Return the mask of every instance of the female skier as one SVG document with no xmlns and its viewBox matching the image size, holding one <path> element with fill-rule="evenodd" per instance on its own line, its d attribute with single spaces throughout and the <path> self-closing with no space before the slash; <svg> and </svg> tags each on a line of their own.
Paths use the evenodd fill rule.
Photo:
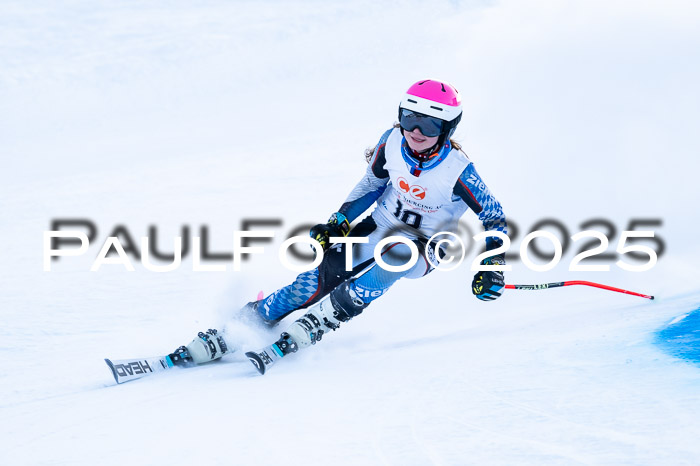
<svg viewBox="0 0 700 466">
<path fill-rule="evenodd" d="M 384 133 L 373 150 L 366 152 L 369 164 L 365 174 L 336 213 L 332 214 L 327 223 L 314 226 L 309 233 L 325 250 L 324 259 L 317 268 L 300 274 L 293 283 L 260 300 L 247 305 L 243 310 L 271 326 L 298 309 L 304 309 L 304 315 L 292 323 L 271 348 L 271 353 L 246 353 L 261 372 L 275 359 L 320 341 L 323 335 L 358 315 L 374 300 L 381 296 L 400 278 L 419 278 L 428 274 L 443 252 L 428 240 L 438 232 L 455 230 L 460 218 L 469 208 L 477 214 L 486 231 L 499 231 L 507 234 L 507 225 L 501 206 L 483 182 L 469 158 L 451 138 L 462 116 L 461 96 L 450 83 L 434 80 L 423 80 L 411 85 L 401 101 L 398 111 L 398 124 Z M 375 263 L 374 248 L 381 239 L 399 234 L 416 244 L 420 258 L 410 269 L 399 272 L 388 270 Z M 202 363 L 217 359 L 228 351 L 223 338 L 211 329 L 171 355 L 175 363 Z M 472 284 L 472 293 L 481 300 L 493 300 L 499 297 L 504 286 L 503 273 L 498 271 L 476 272 Z M 388 265 L 403 265 L 411 255 L 411 246 L 396 241 L 382 248 L 382 259 Z M 330 237 L 363 237 L 366 242 L 352 245 L 353 259 L 351 271 L 346 270 L 346 249 L 350 245 L 343 243 L 331 244 Z M 350 224 L 376 202 L 376 208 L 353 229 Z M 505 265 L 504 256 L 500 254 L 486 259 L 482 264 Z M 499 238 L 487 237 L 485 249 L 490 250 L 502 245 Z"/>
</svg>

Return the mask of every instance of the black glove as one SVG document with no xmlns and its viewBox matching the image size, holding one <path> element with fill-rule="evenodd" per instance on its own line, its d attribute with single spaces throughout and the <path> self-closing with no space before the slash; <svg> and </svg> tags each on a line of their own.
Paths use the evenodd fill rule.
<svg viewBox="0 0 700 466">
<path fill-rule="evenodd" d="M 472 284 L 472 292 L 478 299 L 486 301 L 494 300 L 501 296 L 503 287 L 505 286 L 504 276 L 501 271 L 480 271 L 475 274 Z M 500 254 L 486 259 L 482 261 L 482 265 L 505 265 L 504 255 Z"/>
<path fill-rule="evenodd" d="M 329 219 L 328 223 L 315 225 L 310 231 L 310 236 L 321 244 L 324 251 L 326 251 L 330 245 L 329 240 L 330 237 L 345 237 L 349 234 L 350 228 L 350 224 L 347 219 L 342 213 L 336 212 Z"/>
</svg>

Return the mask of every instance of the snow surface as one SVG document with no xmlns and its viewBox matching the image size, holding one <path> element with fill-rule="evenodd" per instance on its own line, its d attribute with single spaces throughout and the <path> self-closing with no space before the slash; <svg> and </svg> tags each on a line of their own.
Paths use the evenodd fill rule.
<svg viewBox="0 0 700 466">
<path fill-rule="evenodd" d="M 699 8 L 695 2 L 551 1 L 476 1 L 426 2 L 169 2 L 0 1 L 0 316 L 0 464 L 392 464 L 697 464 L 700 460 L 700 368 L 657 347 L 656 331 L 698 308 L 698 141 L 700 62 Z M 667 252 L 649 272 L 568 272 L 574 249 L 550 272 L 534 272 L 515 261 L 506 281 L 525 284 L 585 278 L 658 296 L 654 302 L 583 287 L 508 293 L 494 303 L 482 303 L 470 296 L 468 263 L 452 272 L 400 283 L 362 315 L 312 348 L 287 359 L 263 378 L 237 353 L 217 363 L 116 386 L 103 360 L 162 354 L 190 341 L 200 329 L 222 327 L 246 350 L 271 342 L 281 330 L 249 330 L 230 317 L 262 288 L 269 293 L 295 277 L 277 263 L 276 249 L 292 228 L 324 219 L 337 208 L 365 169 L 362 153 L 393 123 L 402 90 L 427 75 L 450 80 L 462 91 L 466 112 L 456 135 L 511 219 L 523 230 L 542 218 L 558 218 L 573 234 L 589 218 L 608 218 L 622 231 L 631 218 L 659 218 Z M 274 243 L 234 272 L 193 272 L 191 254 L 177 271 L 164 274 L 106 264 L 95 274 L 88 271 L 109 232 L 123 224 L 136 240 L 156 224 L 160 250 L 168 250 L 182 226 L 209 226 L 212 251 L 231 252 L 233 233 L 245 218 L 282 218 Z M 85 256 L 55 260 L 50 273 L 42 270 L 42 234 L 56 218 L 88 218 L 98 226 L 98 237 Z"/>
</svg>

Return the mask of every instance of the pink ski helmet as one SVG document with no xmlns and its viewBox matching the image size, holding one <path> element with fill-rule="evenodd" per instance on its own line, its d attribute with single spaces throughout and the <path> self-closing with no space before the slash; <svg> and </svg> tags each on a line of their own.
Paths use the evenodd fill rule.
<svg viewBox="0 0 700 466">
<path fill-rule="evenodd" d="M 399 106 L 399 122 L 402 122 L 402 114 L 404 109 L 425 116 L 436 118 L 442 122 L 439 132 L 442 142 L 453 134 L 462 116 L 461 96 L 455 87 L 446 82 L 428 79 L 419 81 L 411 86 L 406 93 Z"/>
</svg>

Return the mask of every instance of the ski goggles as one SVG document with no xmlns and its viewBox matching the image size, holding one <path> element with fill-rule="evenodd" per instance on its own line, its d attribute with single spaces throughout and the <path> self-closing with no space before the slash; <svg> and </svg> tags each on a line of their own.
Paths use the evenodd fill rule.
<svg viewBox="0 0 700 466">
<path fill-rule="evenodd" d="M 418 128 L 423 135 L 427 137 L 434 137 L 438 136 L 442 133 L 444 121 L 440 119 L 406 109 L 401 109 L 399 122 L 401 127 L 405 130 L 410 132 Z"/>
</svg>

